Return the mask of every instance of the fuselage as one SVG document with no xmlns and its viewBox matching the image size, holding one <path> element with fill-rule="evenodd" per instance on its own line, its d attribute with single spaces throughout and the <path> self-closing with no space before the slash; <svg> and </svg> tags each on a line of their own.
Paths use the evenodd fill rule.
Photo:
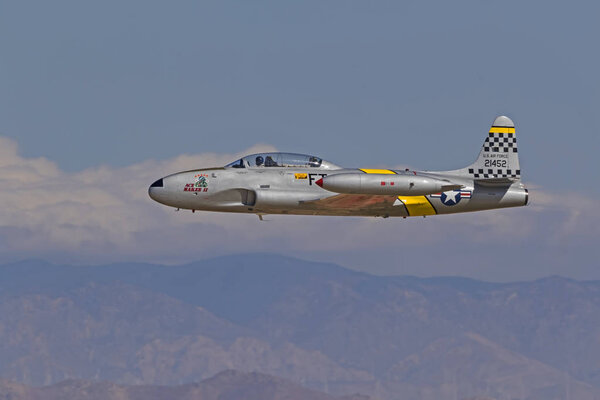
<svg viewBox="0 0 600 400">
<path fill-rule="evenodd" d="M 266 153 L 246 157 L 224 167 L 191 170 L 170 175 L 156 181 L 149 189 L 149 196 L 158 202 L 178 209 L 261 214 L 278 214 L 401 217 L 456 213 L 527 205 L 528 193 L 520 180 L 507 185 L 482 184 L 466 176 L 444 172 L 342 168 L 313 156 L 296 155 L 283 153 Z M 357 174 L 366 174 L 382 187 L 380 191 L 376 185 L 367 193 L 342 187 L 347 180 L 351 186 L 353 181 L 349 179 L 336 179 L 343 185 L 336 193 L 319 186 L 327 177 L 336 176 L 349 177 Z M 395 194 L 394 184 L 412 179 L 416 182 L 447 182 L 454 189 L 436 193 L 410 195 L 406 188 L 399 194 Z"/>
</svg>

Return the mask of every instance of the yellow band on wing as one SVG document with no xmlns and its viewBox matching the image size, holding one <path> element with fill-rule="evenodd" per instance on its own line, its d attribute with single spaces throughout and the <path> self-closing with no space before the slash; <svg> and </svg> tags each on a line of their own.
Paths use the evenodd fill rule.
<svg viewBox="0 0 600 400">
<path fill-rule="evenodd" d="M 492 133 L 505 133 L 514 134 L 515 132 L 515 128 L 513 127 L 493 127 L 492 125 L 489 132 Z"/>
<path fill-rule="evenodd" d="M 394 171 L 386 169 L 359 169 L 362 171 L 368 174 L 396 174 Z"/>
<path fill-rule="evenodd" d="M 398 199 L 405 205 L 408 212 L 409 216 L 416 216 L 435 215 L 436 211 L 431 204 L 428 199 L 424 196 L 399 196 Z"/>
</svg>

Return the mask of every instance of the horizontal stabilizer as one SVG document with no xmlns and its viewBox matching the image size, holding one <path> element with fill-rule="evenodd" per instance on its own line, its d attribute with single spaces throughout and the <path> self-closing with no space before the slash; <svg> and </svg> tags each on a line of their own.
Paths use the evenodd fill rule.
<svg viewBox="0 0 600 400">
<path fill-rule="evenodd" d="M 512 184 L 518 181 L 520 179 L 514 178 L 509 178 L 504 177 L 500 178 L 492 178 L 476 179 L 473 181 L 477 184 L 485 186 L 504 186 Z"/>
</svg>

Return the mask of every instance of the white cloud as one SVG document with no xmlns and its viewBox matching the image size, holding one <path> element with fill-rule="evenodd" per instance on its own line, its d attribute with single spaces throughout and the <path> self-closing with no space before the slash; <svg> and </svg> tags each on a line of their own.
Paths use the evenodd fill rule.
<svg viewBox="0 0 600 400">
<path fill-rule="evenodd" d="M 166 262 L 183 262 L 221 253 L 251 251 L 300 252 L 304 250 L 317 252 L 332 251 L 370 251 L 401 246 L 441 245 L 458 237 L 471 242 L 491 243 L 495 240 L 514 241 L 535 237 L 548 245 L 575 237 L 599 237 L 600 202 L 580 195 L 559 196 L 540 190 L 532 190 L 532 205 L 526 208 L 427 218 L 395 219 L 271 216 L 263 223 L 251 215 L 174 211 L 151 200 L 147 195 L 147 188 L 157 178 L 182 170 L 226 164 L 243 154 L 217 154 L 211 153 L 183 155 L 167 160 L 150 160 L 121 168 L 102 166 L 75 173 L 64 172 L 53 162 L 43 158 L 32 159 L 19 156 L 16 142 L 0 137 L 0 256 L 1 261 L 34 257 L 76 262 L 93 263 L 127 260 Z M 257 145 L 243 153 L 275 150 L 271 145 Z"/>
</svg>

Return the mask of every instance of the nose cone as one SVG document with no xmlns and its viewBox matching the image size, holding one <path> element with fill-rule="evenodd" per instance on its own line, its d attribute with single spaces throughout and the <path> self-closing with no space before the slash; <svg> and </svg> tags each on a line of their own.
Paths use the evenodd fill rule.
<svg viewBox="0 0 600 400">
<path fill-rule="evenodd" d="M 160 202 L 160 196 L 164 191 L 164 183 L 162 178 L 153 183 L 149 188 L 148 191 L 149 196 L 154 200 Z"/>
</svg>

